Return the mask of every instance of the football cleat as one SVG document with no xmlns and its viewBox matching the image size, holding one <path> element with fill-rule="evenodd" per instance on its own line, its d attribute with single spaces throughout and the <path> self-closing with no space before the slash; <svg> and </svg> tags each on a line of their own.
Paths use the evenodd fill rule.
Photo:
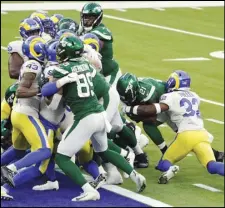
<svg viewBox="0 0 225 208">
<path fill-rule="evenodd" d="M 9 167 L 4 166 L 2 167 L 1 168 L 1 175 L 2 177 L 5 182 L 6 183 L 10 185 L 11 187 L 15 187 L 15 185 L 13 179 L 13 178 L 16 174 L 17 173 L 13 171 L 8 168 Z"/>
<path fill-rule="evenodd" d="M 98 191 L 93 191 L 89 192 L 85 192 L 83 193 L 79 196 L 72 199 L 72 201 L 87 201 L 92 200 L 96 201 L 94 200 L 98 200 L 100 199 L 100 195 Z"/>
<path fill-rule="evenodd" d="M 218 150 L 218 155 L 216 157 L 216 161 L 218 162 L 222 162 L 223 164 L 224 160 L 224 152 L 219 152 Z"/>
<path fill-rule="evenodd" d="M 59 184 L 57 180 L 53 182 L 52 181 L 48 181 L 44 184 L 40 185 L 37 185 L 32 188 L 32 190 L 38 191 L 53 190 L 58 190 L 59 188 Z"/>
<path fill-rule="evenodd" d="M 138 155 L 136 155 L 134 165 L 136 168 L 147 168 L 149 165 L 149 163 L 146 153 L 142 153 Z"/>
<path fill-rule="evenodd" d="M 2 186 L 1 187 L 1 200 L 3 200 L 8 201 L 13 200 L 13 196 L 9 195 L 8 194 L 6 189 Z"/>
<path fill-rule="evenodd" d="M 101 174 L 93 181 L 89 182 L 89 183 L 93 188 L 97 190 L 98 189 L 104 185 L 106 184 L 107 178 L 107 173 L 103 174 Z"/>
<path fill-rule="evenodd" d="M 136 191 L 139 193 L 143 191 L 146 187 L 146 180 L 144 176 L 138 173 L 134 170 L 133 173 L 134 173 L 134 177 L 130 178 L 136 183 Z"/>
<path fill-rule="evenodd" d="M 160 177 L 159 178 L 158 183 L 161 184 L 167 184 L 169 180 L 173 178 L 177 173 L 179 170 L 179 166 L 175 165 L 173 166 L 171 166 L 168 171 L 162 173 Z"/>
</svg>

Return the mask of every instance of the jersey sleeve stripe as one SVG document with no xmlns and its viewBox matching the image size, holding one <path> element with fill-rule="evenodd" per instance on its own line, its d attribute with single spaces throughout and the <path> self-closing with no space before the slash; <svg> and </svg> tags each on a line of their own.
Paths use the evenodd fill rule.
<svg viewBox="0 0 225 208">
<path fill-rule="evenodd" d="M 106 35 L 98 31 L 92 31 L 92 33 L 94 33 L 98 35 L 107 40 L 111 40 L 111 36 Z"/>
<path fill-rule="evenodd" d="M 64 75 L 68 74 L 69 72 L 61 68 L 57 67 L 53 68 L 58 72 Z"/>
<path fill-rule="evenodd" d="M 155 91 L 155 86 L 152 86 L 152 87 L 147 97 L 142 100 L 141 102 L 145 102 L 149 100 L 152 96 Z"/>
</svg>

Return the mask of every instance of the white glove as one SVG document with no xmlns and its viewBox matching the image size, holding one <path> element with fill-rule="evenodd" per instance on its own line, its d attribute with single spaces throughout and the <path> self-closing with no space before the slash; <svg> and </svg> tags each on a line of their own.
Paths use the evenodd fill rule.
<svg viewBox="0 0 225 208">
<path fill-rule="evenodd" d="M 57 88 L 60 88 L 66 84 L 73 82 L 75 82 L 79 80 L 78 74 L 74 72 L 72 73 L 70 73 L 64 77 L 56 81 L 58 82 L 56 82 Z"/>
</svg>

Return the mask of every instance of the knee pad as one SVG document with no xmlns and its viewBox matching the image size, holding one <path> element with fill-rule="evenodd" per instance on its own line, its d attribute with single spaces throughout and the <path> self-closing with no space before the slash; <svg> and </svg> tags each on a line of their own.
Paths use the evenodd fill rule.
<svg viewBox="0 0 225 208">
<path fill-rule="evenodd" d="M 167 160 L 162 160 L 160 161 L 159 162 L 157 168 L 159 170 L 163 172 L 167 171 L 170 167 L 172 165 L 171 162 L 170 162 Z"/>
</svg>

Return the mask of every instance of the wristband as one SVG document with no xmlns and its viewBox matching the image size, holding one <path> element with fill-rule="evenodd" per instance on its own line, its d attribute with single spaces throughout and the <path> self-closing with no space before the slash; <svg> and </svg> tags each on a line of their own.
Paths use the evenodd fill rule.
<svg viewBox="0 0 225 208">
<path fill-rule="evenodd" d="M 161 112 L 161 108 L 159 103 L 154 103 L 153 105 L 155 106 L 156 110 L 156 114 L 162 113 Z"/>
<path fill-rule="evenodd" d="M 138 115 L 137 110 L 139 106 L 140 105 L 135 105 L 137 106 L 132 107 L 132 112 L 134 115 Z"/>
</svg>

